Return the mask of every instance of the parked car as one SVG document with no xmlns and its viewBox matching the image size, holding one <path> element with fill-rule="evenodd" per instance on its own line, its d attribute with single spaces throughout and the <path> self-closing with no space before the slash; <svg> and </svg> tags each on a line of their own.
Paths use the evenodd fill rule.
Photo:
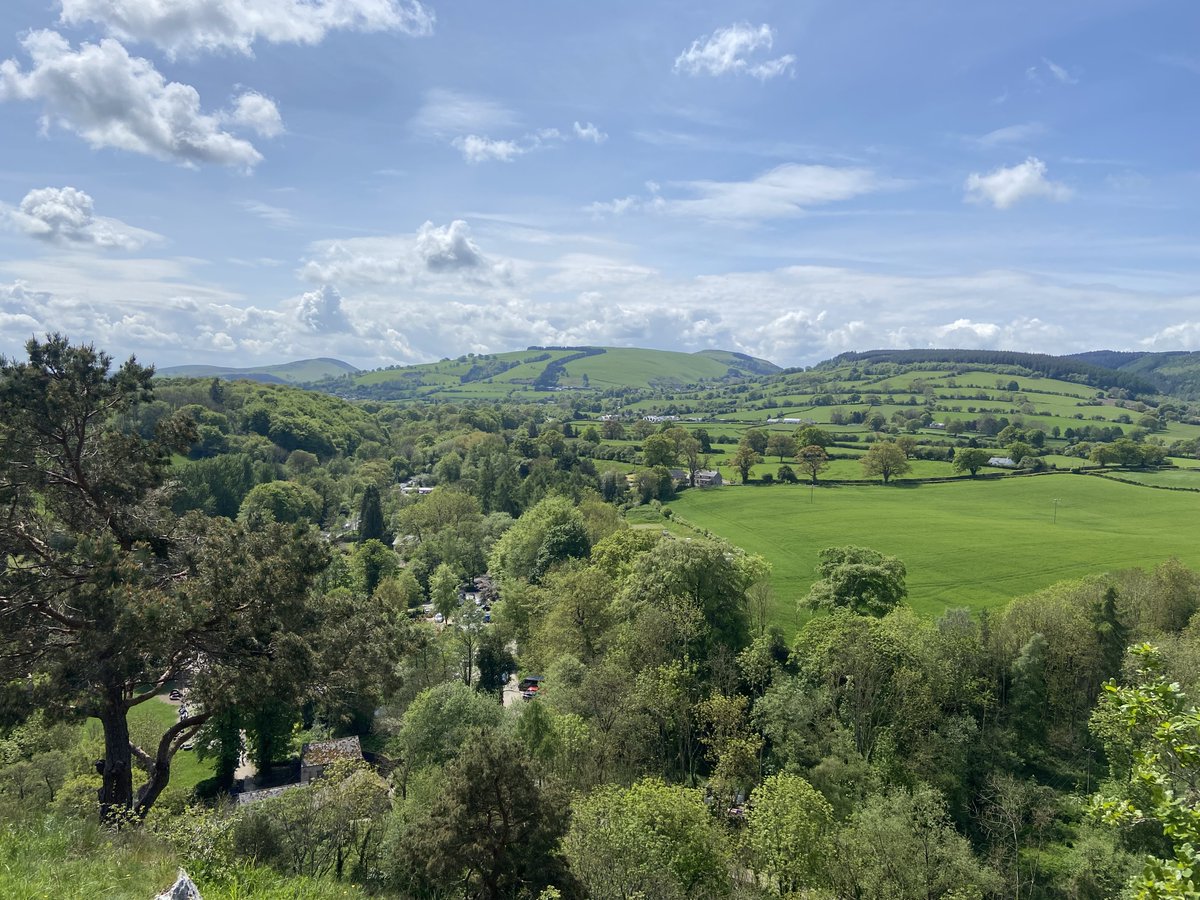
<svg viewBox="0 0 1200 900">
<path fill-rule="evenodd" d="M 440 624 L 445 621 L 443 614 L 442 615 L 440 612 L 435 614 L 434 618 L 434 622 Z"/>
<path fill-rule="evenodd" d="M 172 689 L 169 694 L 169 699 L 176 701 L 182 701 L 183 695 L 181 691 L 177 689 Z"/>
</svg>

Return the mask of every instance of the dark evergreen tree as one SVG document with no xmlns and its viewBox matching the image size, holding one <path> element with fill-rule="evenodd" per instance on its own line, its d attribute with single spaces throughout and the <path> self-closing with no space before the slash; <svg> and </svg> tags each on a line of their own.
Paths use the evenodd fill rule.
<svg viewBox="0 0 1200 900">
<path fill-rule="evenodd" d="M 385 531 L 385 526 L 379 489 L 375 484 L 368 484 L 365 489 L 361 500 L 358 533 L 358 543 L 363 543 L 369 540 L 377 540 L 384 541 Z"/>
<path fill-rule="evenodd" d="M 1035 633 L 1020 650 L 1010 669 L 1011 679 L 1010 708 L 1012 725 L 1018 740 L 1025 749 L 1026 759 L 1039 749 L 1044 738 L 1047 709 L 1046 655 L 1048 644 L 1046 638 L 1040 633 Z"/>
<path fill-rule="evenodd" d="M 522 896 L 536 897 L 543 888 L 562 884 L 568 876 L 555 850 L 567 824 L 567 816 L 539 787 L 523 746 L 516 740 L 493 731 L 476 732 L 446 771 L 443 787 L 409 849 L 414 869 L 421 870 L 433 891 L 444 891 L 448 895 L 494 900 Z"/>
<path fill-rule="evenodd" d="M 1106 591 L 1097 609 L 1096 616 L 1096 629 L 1104 662 L 1106 677 L 1114 677 L 1119 674 L 1129 641 L 1130 628 L 1121 621 L 1117 605 L 1118 594 L 1115 588 L 1110 586 Z"/>
</svg>

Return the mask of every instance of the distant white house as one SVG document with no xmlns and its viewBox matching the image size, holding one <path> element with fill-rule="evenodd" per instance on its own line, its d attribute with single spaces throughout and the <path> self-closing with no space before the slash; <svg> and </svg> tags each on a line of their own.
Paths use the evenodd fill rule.
<svg viewBox="0 0 1200 900">
<path fill-rule="evenodd" d="M 989 459 L 987 465 L 992 466 L 1013 468 L 1017 465 L 1011 458 L 1007 457 L 994 456 Z"/>
<path fill-rule="evenodd" d="M 644 421 L 652 423 L 658 423 L 678 421 L 680 416 L 674 415 L 646 415 L 642 417 Z"/>
<path fill-rule="evenodd" d="M 805 424 L 813 424 L 814 420 L 797 418 L 786 417 L 784 418 L 767 418 L 767 424 L 790 424 L 794 425 Z"/>
</svg>

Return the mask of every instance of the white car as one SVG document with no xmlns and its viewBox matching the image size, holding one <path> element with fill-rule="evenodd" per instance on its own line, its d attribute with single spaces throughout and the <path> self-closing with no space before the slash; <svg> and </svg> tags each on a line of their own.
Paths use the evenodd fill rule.
<svg viewBox="0 0 1200 900">
<path fill-rule="evenodd" d="M 444 616 L 440 612 L 434 615 L 434 622 L 440 624 L 444 622 Z"/>
</svg>

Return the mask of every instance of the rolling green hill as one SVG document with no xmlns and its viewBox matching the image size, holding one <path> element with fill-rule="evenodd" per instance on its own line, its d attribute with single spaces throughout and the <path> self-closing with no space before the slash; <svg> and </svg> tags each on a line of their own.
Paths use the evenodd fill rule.
<svg viewBox="0 0 1200 900">
<path fill-rule="evenodd" d="M 340 360 L 329 358 L 315 358 L 273 365 L 243 368 L 205 365 L 190 365 L 166 367 L 157 370 L 157 375 L 164 377 L 210 378 L 216 377 L 228 380 L 251 380 L 273 383 L 300 384 L 357 373 L 358 369 Z"/>
<path fill-rule="evenodd" d="M 328 380 L 319 387 L 342 396 L 381 399 L 427 398 L 432 399 L 468 398 L 493 399 L 528 392 L 572 390 L 600 392 L 629 388 L 648 390 L 675 390 L 702 385 L 741 380 L 782 371 L 768 361 L 728 351 L 708 350 L 695 353 L 633 348 L 596 347 L 534 348 L 497 354 L 471 354 L 430 364 L 391 367 Z"/>
</svg>

